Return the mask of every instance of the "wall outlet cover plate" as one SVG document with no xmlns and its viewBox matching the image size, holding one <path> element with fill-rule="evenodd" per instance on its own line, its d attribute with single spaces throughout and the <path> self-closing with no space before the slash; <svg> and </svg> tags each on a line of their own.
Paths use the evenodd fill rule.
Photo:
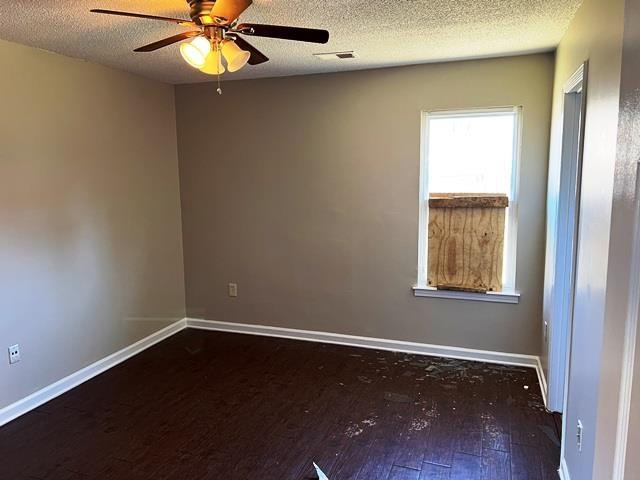
<svg viewBox="0 0 640 480">
<path fill-rule="evenodd" d="M 18 363 L 20 360 L 20 348 L 18 344 L 11 346 L 8 348 L 9 358 L 9 363 L 12 364 Z"/>
</svg>

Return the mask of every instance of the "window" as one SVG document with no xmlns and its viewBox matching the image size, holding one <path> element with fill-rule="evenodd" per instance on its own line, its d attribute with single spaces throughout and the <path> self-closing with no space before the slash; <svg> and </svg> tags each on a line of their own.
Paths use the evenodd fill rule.
<svg viewBox="0 0 640 480">
<path fill-rule="evenodd" d="M 521 122 L 521 107 L 510 107 L 467 111 L 439 112 L 424 112 L 422 124 L 422 152 L 420 188 L 420 224 L 418 281 L 416 290 L 427 290 L 428 221 L 429 197 L 430 193 L 482 193 L 505 194 L 509 199 L 509 206 L 505 213 L 505 229 L 502 280 L 504 294 L 515 294 L 516 235 L 518 203 L 517 193 Z"/>
</svg>

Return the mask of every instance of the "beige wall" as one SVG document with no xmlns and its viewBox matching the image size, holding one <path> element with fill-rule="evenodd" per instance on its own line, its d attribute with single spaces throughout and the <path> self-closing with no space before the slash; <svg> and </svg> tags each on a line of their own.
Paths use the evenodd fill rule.
<svg viewBox="0 0 640 480">
<path fill-rule="evenodd" d="M 176 90 L 188 316 L 208 319 L 280 326 L 528 354 L 539 354 L 544 256 L 544 220 L 553 59 L 552 53 L 529 56 L 300 77 L 231 82 L 224 84 L 224 95 L 217 96 L 214 84 L 182 85 Z M 421 110 L 454 109 L 523 104 L 524 110 L 517 286 L 522 295 L 520 305 L 511 305 L 414 297 L 411 290 L 417 276 L 418 197 Z M 239 298 L 227 297 L 227 282 L 239 283 Z"/>
<path fill-rule="evenodd" d="M 0 119 L 0 334 L 0 408 L 7 405 L 135 341 L 185 314 L 175 120 L 173 87 L 59 55 L 0 41 L 2 112 Z M 10 367 L 6 359 L 6 347 L 15 343 L 22 346 L 22 362 Z"/>
<path fill-rule="evenodd" d="M 612 229 L 612 251 L 616 259 L 610 263 L 610 270 L 618 265 L 627 267 L 617 269 L 617 277 L 613 279 L 613 293 L 619 296 L 607 300 L 619 313 L 623 318 L 628 318 L 631 326 L 631 320 L 635 314 L 637 324 L 640 313 L 640 305 L 634 304 L 634 300 L 629 301 L 624 290 L 616 287 L 621 284 L 625 285 L 625 275 L 629 275 L 630 258 L 634 258 L 637 265 L 640 252 L 640 238 L 634 238 L 634 227 L 640 231 L 639 216 L 640 206 L 638 173 L 640 158 L 640 84 L 640 27 L 640 0 L 625 0 L 625 21 L 622 56 L 620 114 L 618 138 L 618 158 L 616 164 Z M 640 480 L 640 389 L 640 331 L 636 325 L 635 338 L 630 328 L 623 333 L 619 332 L 615 340 L 621 341 L 620 333 L 628 337 L 629 346 L 635 344 L 635 371 L 629 370 L 633 376 L 630 410 L 630 422 L 628 426 L 628 443 L 626 447 L 626 461 L 625 480 Z M 631 269 L 636 280 L 631 282 L 630 288 L 637 290 L 628 292 L 637 303 L 638 296 L 640 264 Z M 599 464 L 604 470 L 611 464 L 602 460 Z M 624 354 L 629 359 L 633 358 L 633 352 L 629 351 Z M 621 453 L 625 446 L 620 445 Z M 627 304 L 630 310 L 626 311 Z"/>
<path fill-rule="evenodd" d="M 567 427 L 564 455 L 571 478 L 585 480 L 593 478 L 611 480 L 619 386 L 620 358 L 622 349 L 628 275 L 628 239 L 615 241 L 616 214 L 612 217 L 612 205 L 622 206 L 618 180 L 614 185 L 616 165 L 624 0 L 585 0 L 557 49 L 550 162 L 549 197 L 551 203 L 557 198 L 559 179 L 563 86 L 573 73 L 585 60 L 589 60 L 582 183 L 579 226 L 574 320 L 573 325 L 568 400 L 565 418 Z M 576 426 L 579 419 L 585 425 L 582 452 L 578 451 L 576 440 Z M 553 216 L 549 222 L 550 233 L 555 228 Z"/>
</svg>

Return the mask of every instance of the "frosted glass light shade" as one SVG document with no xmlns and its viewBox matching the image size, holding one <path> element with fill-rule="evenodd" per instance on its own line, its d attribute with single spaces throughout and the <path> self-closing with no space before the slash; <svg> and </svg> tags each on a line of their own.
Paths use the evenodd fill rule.
<svg viewBox="0 0 640 480">
<path fill-rule="evenodd" d="M 211 50 L 210 42 L 206 37 L 200 36 L 189 42 L 185 42 L 180 45 L 180 51 L 185 61 L 195 68 L 201 68 L 205 65 L 207 57 Z"/>
<path fill-rule="evenodd" d="M 248 61 L 250 57 L 250 52 L 244 51 L 232 40 L 227 39 L 222 42 L 221 50 L 224 57 L 226 59 L 228 68 L 231 73 L 241 69 Z"/>
<path fill-rule="evenodd" d="M 199 69 L 204 73 L 212 75 L 216 75 L 221 74 L 225 72 L 225 68 L 222 63 L 221 53 L 219 49 L 215 49 L 207 55 L 204 65 Z"/>
</svg>

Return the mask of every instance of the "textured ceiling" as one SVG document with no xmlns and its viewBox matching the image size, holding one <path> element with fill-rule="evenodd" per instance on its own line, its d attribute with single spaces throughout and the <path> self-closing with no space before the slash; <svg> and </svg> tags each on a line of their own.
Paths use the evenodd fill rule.
<svg viewBox="0 0 640 480">
<path fill-rule="evenodd" d="M 331 38 L 327 45 L 307 44 L 274 39 L 247 38 L 272 60 L 266 64 L 246 67 L 239 72 L 224 75 L 225 79 L 253 78 L 349 70 L 460 59 L 528 53 L 552 49 L 557 45 L 582 0 L 256 0 L 241 16 L 241 21 L 322 28 L 330 30 Z M 186 0 L 1 0 L 0 5 L 0 38 L 49 50 L 106 65 L 170 83 L 183 83 L 213 80 L 183 63 L 176 45 L 151 53 L 133 53 L 134 48 L 189 29 L 185 27 L 148 20 L 92 14 L 88 9 L 101 8 L 189 18 Z M 357 59 L 322 61 L 311 54 L 354 49 L 358 55 Z"/>
</svg>

